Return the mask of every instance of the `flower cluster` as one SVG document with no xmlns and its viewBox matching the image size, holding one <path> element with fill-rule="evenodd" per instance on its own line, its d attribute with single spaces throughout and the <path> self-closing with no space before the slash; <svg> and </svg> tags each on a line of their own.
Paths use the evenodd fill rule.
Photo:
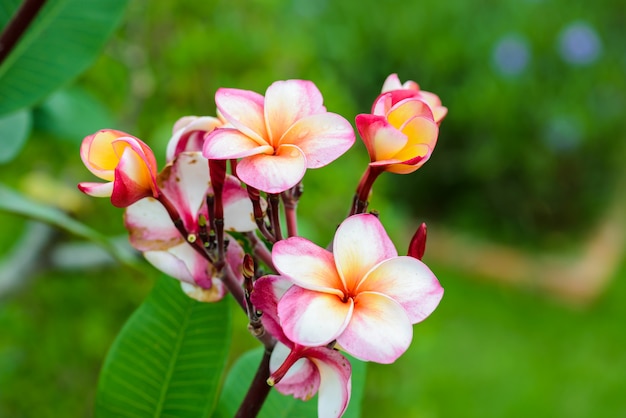
<svg viewBox="0 0 626 418">
<path fill-rule="evenodd" d="M 349 404 L 351 389 L 351 364 L 342 352 L 364 361 L 392 363 L 407 350 L 412 340 L 414 325 L 433 313 L 444 293 L 433 272 L 421 261 L 427 235 L 424 223 L 417 231 L 405 256 L 399 255 L 377 215 L 366 213 L 368 197 L 375 179 L 384 171 L 403 174 L 415 171 L 429 159 L 438 138 L 439 125 L 447 110 L 435 94 L 420 90 L 415 82 L 401 83 L 394 73 L 386 80 L 369 113 L 356 116 L 356 126 L 371 159 L 355 192 L 349 216 L 340 225 L 330 246 L 323 248 L 297 234 L 296 207 L 303 190 L 300 185 L 306 170 L 324 167 L 346 152 L 355 142 L 354 130 L 346 119 L 325 109 L 320 91 L 311 81 L 293 80 L 274 82 L 263 95 L 240 89 L 219 89 L 215 96 L 218 117 L 185 116 L 176 122 L 166 151 L 166 165 L 158 174 L 156 160 L 150 148 L 139 139 L 117 130 L 102 130 L 84 139 L 80 154 L 88 169 L 107 183 L 79 183 L 79 189 L 92 196 L 109 197 L 114 205 L 125 208 L 125 223 L 132 244 L 158 269 L 181 281 L 184 292 L 198 300 L 213 303 L 230 292 L 247 313 L 252 331 L 271 353 L 267 383 L 285 394 L 308 400 L 317 392 L 319 416 L 341 416 Z"/>
</svg>

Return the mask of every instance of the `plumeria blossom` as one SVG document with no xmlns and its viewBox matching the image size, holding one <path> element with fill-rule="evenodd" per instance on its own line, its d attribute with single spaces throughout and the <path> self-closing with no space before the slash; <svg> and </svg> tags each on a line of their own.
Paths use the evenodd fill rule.
<svg viewBox="0 0 626 418">
<path fill-rule="evenodd" d="M 262 321 L 264 328 L 278 340 L 270 359 L 270 376 L 269 381 L 279 392 L 307 401 L 319 391 L 318 404 L 318 417 L 340 417 L 348 406 L 351 392 L 351 367 L 349 361 L 337 351 L 324 346 L 314 347 L 303 346 L 293 342 L 285 335 L 279 323 L 277 311 L 277 303 L 287 289 L 292 286 L 291 282 L 279 276 L 271 275 L 259 278 L 254 284 L 254 290 L 251 295 L 251 300 L 255 307 L 263 312 Z"/>
<path fill-rule="evenodd" d="M 157 164 L 153 152 L 144 142 L 126 133 L 110 129 L 104 129 L 84 138 L 80 151 L 81 158 L 86 167 L 96 176 L 109 182 L 105 183 L 82 182 L 78 184 L 79 189 L 86 194 L 97 197 L 110 197 L 113 205 L 117 207 L 126 207 L 147 196 L 158 197 L 158 191 L 156 183 Z"/>
<path fill-rule="evenodd" d="M 278 302 L 278 314 L 283 331 L 290 340 L 305 346 L 321 346 L 335 341 L 343 350 L 360 359 L 382 363 L 391 363 L 406 351 L 412 340 L 412 325 L 425 319 L 436 307 L 442 298 L 443 290 L 435 276 L 425 264 L 411 256 L 399 256 L 378 218 L 369 214 L 360 214 L 349 217 L 339 226 L 334 237 L 332 253 L 301 237 L 292 237 L 276 243 L 273 248 L 272 260 L 280 275 L 293 283 Z"/>
<path fill-rule="evenodd" d="M 354 132 L 349 122 L 341 116 L 326 111 L 321 93 L 312 81 L 296 80 L 274 82 L 263 96 L 252 91 L 221 88 L 216 93 L 215 98 L 219 114 L 232 126 L 215 130 L 206 136 L 203 150 L 204 156 L 210 159 L 242 159 L 237 166 L 237 175 L 245 183 L 267 193 L 278 193 L 293 187 L 302 179 L 307 168 L 319 168 L 335 160 L 351 147 L 355 139 Z"/>
<path fill-rule="evenodd" d="M 177 229 L 165 208 L 158 200 L 151 198 L 143 199 L 128 207 L 125 214 L 125 224 L 130 233 L 130 241 L 133 246 L 144 253 L 145 258 L 156 267 L 171 276 L 196 287 L 183 286 L 189 295 L 205 301 L 218 300 L 224 296 L 226 289 L 222 281 L 218 279 L 216 269 L 188 243 L 196 240 L 202 233 L 202 220 L 210 219 L 205 196 L 212 193 L 207 160 L 198 152 L 184 152 L 177 155 L 171 163 L 167 165 L 157 178 L 161 192 L 170 201 L 177 211 L 188 236 L 184 238 Z M 223 196 L 225 216 L 225 231 L 253 231 L 257 227 L 252 216 L 252 206 L 245 191 L 235 177 L 227 176 L 224 186 Z M 243 281 L 241 266 L 244 251 L 235 239 L 230 239 L 225 256 L 227 264 L 236 275 L 239 281 Z"/>
<path fill-rule="evenodd" d="M 383 85 L 382 92 L 383 93 L 396 90 L 402 90 L 423 101 L 431 108 L 435 122 L 439 124 L 446 115 L 448 110 L 443 106 L 440 98 L 435 94 L 427 91 L 421 90 L 417 82 L 410 80 L 402 84 L 398 76 L 395 73 L 388 76 Z"/>
<path fill-rule="evenodd" d="M 356 125 L 370 156 L 370 167 L 374 167 L 399 174 L 411 173 L 420 167 L 430 158 L 437 141 L 439 130 L 431 109 L 427 103 L 415 96 L 411 90 L 393 90 L 381 94 L 376 100 L 372 108 L 372 114 L 359 114 L 356 118 Z"/>
</svg>

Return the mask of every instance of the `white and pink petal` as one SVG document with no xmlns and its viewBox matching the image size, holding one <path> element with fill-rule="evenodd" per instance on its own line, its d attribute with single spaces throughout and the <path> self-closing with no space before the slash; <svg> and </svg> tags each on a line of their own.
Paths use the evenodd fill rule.
<svg viewBox="0 0 626 418">
<path fill-rule="evenodd" d="M 296 185 L 303 177 L 305 173 L 307 165 L 305 154 L 298 147 L 291 145 L 281 145 L 273 155 L 269 155 L 261 154 L 248 157 L 241 160 L 237 166 L 237 173 L 240 179 L 245 183 L 259 190 L 269 193 L 280 193 Z"/>
<path fill-rule="evenodd" d="M 272 252 L 272 260 L 276 269 L 293 283 L 303 288 L 333 294 L 340 298 L 344 297 L 345 286 L 337 272 L 333 255 L 331 252 L 318 246 L 305 238 L 297 237 L 291 237 L 275 243 Z"/>
<path fill-rule="evenodd" d="M 358 359 L 386 364 L 392 363 L 406 351 L 412 341 L 413 329 L 405 310 L 398 302 L 383 294 L 372 292 L 360 292 L 354 300 L 355 307 L 348 325 L 338 337 L 337 342 L 341 348 Z"/>
<path fill-rule="evenodd" d="M 346 290 L 349 292 L 356 288 L 367 272 L 374 266 L 383 260 L 397 256 L 397 252 L 392 242 L 378 218 L 370 214 L 361 214 L 351 216 L 342 222 L 335 235 L 333 243 L 333 253 L 338 272 L 346 285 Z"/>
<path fill-rule="evenodd" d="M 284 333 L 288 339 L 298 344 L 306 346 L 319 346 L 324 345 L 336 339 L 343 332 L 350 320 L 355 305 L 350 297 L 345 301 L 334 295 L 309 290 L 296 286 L 288 289 L 278 303 L 278 314 Z"/>
<path fill-rule="evenodd" d="M 382 262 L 373 268 L 357 288 L 357 292 L 375 292 L 385 294 L 400 304 L 406 311 L 410 321 L 413 324 L 421 321 L 431 314 L 438 305 L 443 295 L 443 289 L 433 273 L 424 263 L 412 257 L 406 256 L 399 256 Z"/>
</svg>

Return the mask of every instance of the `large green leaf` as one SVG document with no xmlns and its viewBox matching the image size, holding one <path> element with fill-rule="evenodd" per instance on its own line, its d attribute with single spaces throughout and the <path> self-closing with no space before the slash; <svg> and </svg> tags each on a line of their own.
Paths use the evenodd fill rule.
<svg viewBox="0 0 626 418">
<path fill-rule="evenodd" d="M 139 418 L 169 417 L 174 418 L 204 418 L 211 414 L 215 406 L 218 388 L 230 349 L 231 331 L 230 308 L 226 301 L 215 303 L 200 303 L 188 297 L 182 292 L 179 282 L 163 276 L 157 282 L 153 291 L 125 325 L 111 348 L 101 372 L 96 401 L 96 418 L 116 417 Z"/>
<path fill-rule="evenodd" d="M 233 416 L 237 411 L 254 376 L 263 355 L 263 347 L 259 347 L 243 354 L 233 366 L 228 375 L 218 404 L 218 408 L 215 414 L 217 418 L 228 418 Z M 273 389 L 266 400 L 257 418 L 288 418 L 292 417 L 305 418 L 317 418 L 317 396 L 305 402 L 290 396 L 285 396 Z M 366 375 L 366 363 L 347 356 L 352 366 L 352 388 L 350 404 L 343 417 L 348 418 L 358 418 L 360 414 Z"/>
<path fill-rule="evenodd" d="M 2 146 L 0 146 L 0 164 L 11 161 L 20 152 L 30 133 L 32 125 L 32 118 L 30 110 L 22 110 L 0 117 L 0 139 Z"/>
<path fill-rule="evenodd" d="M 0 67 L 0 115 L 34 104 L 74 78 L 86 69 L 98 55 L 105 42 L 121 20 L 128 0 L 48 0 L 28 29 Z M 4 27 L 21 2 L 13 0 L 0 0 L 0 23 Z"/>
<path fill-rule="evenodd" d="M 77 221 L 61 210 L 57 208 L 48 206 L 30 199 L 0 183 L 0 210 L 30 219 L 34 219 L 51 225 L 68 232 L 74 235 L 97 243 L 110 253 L 116 260 L 125 265 L 132 268 L 137 268 L 137 258 L 134 253 L 130 253 L 115 245 L 110 239 L 84 224 Z"/>
</svg>

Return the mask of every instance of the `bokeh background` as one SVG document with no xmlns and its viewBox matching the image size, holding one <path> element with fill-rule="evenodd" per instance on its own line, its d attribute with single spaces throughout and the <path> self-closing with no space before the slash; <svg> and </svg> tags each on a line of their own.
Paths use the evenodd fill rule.
<svg viewBox="0 0 626 418">
<path fill-rule="evenodd" d="M 166 1 L 129 3 L 124 20 L 95 63 L 79 79 L 37 105 L 34 133 L 17 159 L 0 167 L 0 181 L 37 200 L 58 206 L 107 235 L 123 237 L 122 213 L 103 200 L 85 198 L 74 189 L 77 182 L 92 179 L 77 155 L 82 137 L 105 126 L 131 132 L 152 146 L 158 158 L 162 157 L 174 122 L 183 115 L 215 115 L 214 91 L 221 86 L 263 91 L 275 80 L 293 78 L 312 79 L 323 93 L 327 108 L 353 121 L 356 114 L 368 112 L 387 75 L 394 73 L 438 94 L 449 109 L 432 159 L 414 175 L 386 175 L 377 183 L 372 202 L 402 253 L 414 229 L 424 220 L 429 224 L 429 245 L 425 258 L 447 291 L 439 308 L 427 321 L 415 327 L 413 347 L 394 365 L 370 365 L 362 416 L 443 417 L 626 417 L 626 307 L 625 194 L 626 16 L 620 1 L 589 2 L 556 0 L 459 1 L 290 0 Z M 0 212 L 0 417 L 91 417 L 99 368 L 116 333 L 149 291 L 157 273 L 147 266 L 140 272 L 121 268 L 89 245 L 53 229 Z M 307 173 L 300 211 L 302 234 L 319 243 L 327 242 L 348 209 L 356 185 L 368 159 L 365 148 L 360 143 L 331 167 Z M 242 323 L 236 335 L 241 351 L 254 345 Z"/>
</svg>

